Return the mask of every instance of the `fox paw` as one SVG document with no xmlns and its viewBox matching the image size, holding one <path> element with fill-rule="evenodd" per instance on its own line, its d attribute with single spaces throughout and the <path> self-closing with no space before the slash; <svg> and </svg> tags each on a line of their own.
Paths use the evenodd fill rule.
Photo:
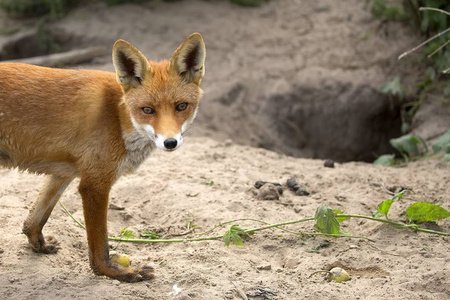
<svg viewBox="0 0 450 300">
<path fill-rule="evenodd" d="M 50 254 L 57 253 L 58 250 L 61 249 L 59 242 L 52 236 L 46 236 L 43 245 L 41 245 L 40 252 L 47 254 Z"/>
<path fill-rule="evenodd" d="M 59 246 L 59 242 L 52 236 L 47 236 L 44 238 L 39 238 L 39 239 L 37 243 L 30 243 L 31 246 L 33 250 L 34 251 L 38 253 L 51 254 L 55 254 L 61 247 Z"/>
<path fill-rule="evenodd" d="M 147 280 L 154 278 L 154 268 L 151 266 L 147 265 L 143 265 L 135 268 L 127 268 L 124 273 L 120 274 L 118 279 L 122 281 L 129 282 L 137 282 Z"/>
<path fill-rule="evenodd" d="M 144 265 L 136 267 L 124 267 L 115 263 L 110 263 L 108 268 L 103 270 L 94 267 L 94 272 L 100 275 L 105 275 L 112 278 L 125 282 L 137 282 L 147 280 L 154 278 L 154 268 L 148 265 Z"/>
</svg>

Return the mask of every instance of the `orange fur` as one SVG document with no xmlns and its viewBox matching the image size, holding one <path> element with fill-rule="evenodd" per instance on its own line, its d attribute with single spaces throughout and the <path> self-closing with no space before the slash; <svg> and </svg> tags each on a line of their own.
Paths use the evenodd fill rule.
<svg viewBox="0 0 450 300">
<path fill-rule="evenodd" d="M 109 261 L 107 231 L 107 209 L 110 188 L 121 175 L 134 171 L 156 146 L 173 151 L 182 141 L 183 130 L 194 118 L 202 92 L 199 85 L 204 72 L 204 62 L 205 52 L 203 40 L 199 34 L 192 34 L 180 46 L 169 61 L 150 62 L 132 45 L 120 39 L 113 47 L 113 57 L 116 73 L 88 70 L 67 70 L 46 68 L 22 64 L 0 63 L 0 165 L 41 174 L 48 174 L 48 178 L 30 212 L 23 229 L 34 251 L 46 253 L 55 253 L 59 247 L 54 239 L 44 239 L 42 230 L 55 204 L 73 178 L 80 177 L 79 191 L 82 197 L 91 265 L 96 272 L 121 280 L 132 282 L 151 278 L 154 270 L 150 267 L 125 268 Z M 152 114 L 144 113 L 144 107 L 151 107 Z"/>
</svg>

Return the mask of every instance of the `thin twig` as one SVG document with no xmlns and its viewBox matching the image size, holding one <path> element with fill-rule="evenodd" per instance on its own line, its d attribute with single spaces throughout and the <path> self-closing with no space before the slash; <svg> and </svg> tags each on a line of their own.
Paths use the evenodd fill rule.
<svg viewBox="0 0 450 300">
<path fill-rule="evenodd" d="M 381 185 L 384 190 L 389 194 L 392 195 L 396 195 L 396 193 L 389 191 L 386 187 L 384 183 L 381 184 Z"/>
<path fill-rule="evenodd" d="M 240 297 L 244 300 L 248 300 L 248 298 L 245 293 L 235 282 L 231 281 Z"/>
<path fill-rule="evenodd" d="M 325 270 L 318 270 L 320 271 L 316 271 L 309 275 L 308 278 L 310 278 L 314 275 L 320 273 L 328 273 L 326 274 L 330 275 L 334 274 L 329 271 Z"/>
<path fill-rule="evenodd" d="M 408 51 L 402 54 L 398 57 L 399 60 L 405 56 L 415 51 L 425 45 L 429 42 L 441 36 L 449 31 L 450 31 L 450 27 L 445 30 L 437 34 L 419 45 Z M 426 10 L 430 11 L 434 11 L 438 12 L 443 13 L 450 16 L 450 13 L 444 10 L 436 8 L 428 7 L 420 7 L 419 10 L 422 11 L 426 11 Z M 443 48 L 450 43 L 449 39 L 447 42 L 442 45 L 432 53 L 428 55 L 428 58 L 430 58 L 435 54 L 441 50 Z M 443 73 L 447 73 L 450 69 L 449 67 L 448 69 L 444 70 Z"/>
<path fill-rule="evenodd" d="M 446 46 L 450 43 L 450 38 L 449 40 L 439 47 L 437 49 L 427 56 L 427 58 L 430 58 L 437 53 Z"/>
<path fill-rule="evenodd" d="M 348 214 L 350 215 L 342 214 L 338 214 L 337 213 L 336 218 L 340 217 L 349 218 L 360 218 L 385 223 L 387 223 L 396 227 L 398 227 L 412 230 L 417 231 L 429 233 L 445 236 L 450 236 L 450 233 L 449 233 L 422 228 L 415 224 L 407 224 L 399 222 L 395 222 L 390 220 L 383 219 L 360 215 L 354 215 Z"/>
<path fill-rule="evenodd" d="M 360 218 L 389 224 L 393 226 L 433 234 L 445 236 L 450 236 L 450 233 L 441 232 L 422 228 L 413 223 L 409 225 L 404 223 L 391 221 L 389 220 L 360 215 L 346 214 L 336 214 L 335 218 Z M 174 243 L 191 242 L 223 239 L 223 235 L 217 235 L 215 236 L 204 237 L 185 239 L 140 239 L 132 238 L 108 237 L 108 239 L 112 241 L 145 243 Z M 300 223 L 310 221 L 315 221 L 314 216 L 309 218 L 300 219 L 274 224 L 269 224 L 263 221 L 259 221 L 267 224 L 266 226 L 243 230 L 248 234 L 272 228 L 279 228 L 282 226 Z M 336 234 L 318 233 L 315 235 L 322 235 L 336 237 L 359 238 L 364 238 L 373 242 L 371 239 L 365 237 L 342 234 Z M 82 228 L 86 230 L 85 226 L 70 213 L 61 201 L 59 202 L 64 211 Z M 314 235 L 311 233 L 305 233 L 307 234 Z M 224 224 L 231 222 L 221 223 Z"/>
<path fill-rule="evenodd" d="M 62 208 L 69 216 L 70 217 L 74 220 L 79 227 L 85 230 L 86 230 L 86 227 L 72 215 L 61 201 L 58 201 Z"/>
<path fill-rule="evenodd" d="M 435 11 L 446 14 L 450 16 L 450 13 L 444 10 L 436 8 L 430 7 L 420 7 L 419 10 L 421 11 L 428 10 Z"/>
<path fill-rule="evenodd" d="M 398 61 L 399 60 L 413 52 L 422 47 L 431 41 L 445 34 L 450 31 L 450 27 L 445 30 L 439 33 L 428 39 L 424 42 L 410 50 L 402 54 L 398 57 Z"/>
<path fill-rule="evenodd" d="M 200 233 L 199 232 L 199 236 L 202 236 L 214 231 L 216 229 L 225 225 L 241 221 L 251 221 L 256 222 L 267 225 L 270 225 L 270 223 L 261 220 L 249 218 L 239 218 L 241 219 L 237 219 L 225 222 L 220 223 L 212 228 L 204 232 Z M 279 229 L 286 232 L 294 234 L 300 234 L 302 233 L 293 231 L 280 227 L 277 228 Z"/>
</svg>

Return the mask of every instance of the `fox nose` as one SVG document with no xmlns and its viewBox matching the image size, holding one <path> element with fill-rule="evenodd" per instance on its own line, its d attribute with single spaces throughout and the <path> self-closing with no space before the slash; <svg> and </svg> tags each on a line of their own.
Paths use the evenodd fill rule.
<svg viewBox="0 0 450 300">
<path fill-rule="evenodd" d="M 177 140 L 173 138 L 169 138 L 165 140 L 164 143 L 165 148 L 171 150 L 175 148 L 176 148 L 177 144 Z"/>
</svg>

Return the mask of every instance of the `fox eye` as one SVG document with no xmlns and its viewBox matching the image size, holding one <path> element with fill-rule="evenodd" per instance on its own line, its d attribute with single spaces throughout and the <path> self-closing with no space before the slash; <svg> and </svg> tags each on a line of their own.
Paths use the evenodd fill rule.
<svg viewBox="0 0 450 300">
<path fill-rule="evenodd" d="M 176 107 L 176 111 L 179 112 L 186 110 L 188 106 L 188 103 L 184 102 L 179 104 Z"/>
<path fill-rule="evenodd" d="M 145 114 L 155 114 L 155 110 L 153 108 L 149 107 L 143 107 L 142 110 Z"/>
</svg>

